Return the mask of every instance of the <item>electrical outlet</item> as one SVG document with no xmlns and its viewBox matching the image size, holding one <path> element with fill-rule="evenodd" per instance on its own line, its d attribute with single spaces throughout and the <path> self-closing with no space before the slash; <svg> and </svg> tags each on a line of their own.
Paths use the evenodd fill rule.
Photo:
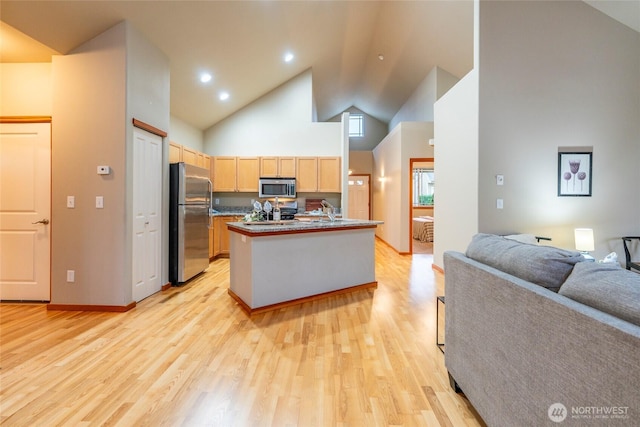
<svg viewBox="0 0 640 427">
<path fill-rule="evenodd" d="M 75 271 L 73 270 L 67 270 L 66 275 L 66 280 L 68 283 L 72 283 L 75 282 Z"/>
<path fill-rule="evenodd" d="M 218 198 L 215 199 L 215 204 L 218 205 L 219 205 L 220 202 Z"/>
<path fill-rule="evenodd" d="M 67 196 L 67 208 L 74 208 L 75 206 L 75 196 Z"/>
</svg>

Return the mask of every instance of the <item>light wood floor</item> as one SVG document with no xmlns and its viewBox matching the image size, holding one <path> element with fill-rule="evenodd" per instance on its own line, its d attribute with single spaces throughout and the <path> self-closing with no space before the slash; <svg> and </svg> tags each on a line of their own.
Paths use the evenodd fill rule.
<svg viewBox="0 0 640 427">
<path fill-rule="evenodd" d="M 181 288 L 173 288 L 149 297 L 128 313 L 109 313 L 46 311 L 45 305 L 0 304 L 0 424 L 15 426 L 143 425 L 158 426 L 472 426 L 483 425 L 466 400 L 449 389 L 443 354 L 435 346 L 436 323 L 435 296 L 442 293 L 442 277 L 434 277 L 430 255 L 400 256 L 383 243 L 376 242 L 376 274 L 379 285 L 376 290 L 356 292 L 249 317 L 234 302 L 227 293 L 229 282 L 229 261 L 224 259 L 213 262 L 206 273 Z M 294 280 L 284 286 L 296 286 Z"/>
</svg>

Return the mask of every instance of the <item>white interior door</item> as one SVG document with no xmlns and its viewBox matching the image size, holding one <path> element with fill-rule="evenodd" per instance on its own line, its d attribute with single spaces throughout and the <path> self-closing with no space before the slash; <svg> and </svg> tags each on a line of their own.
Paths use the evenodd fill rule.
<svg viewBox="0 0 640 427">
<path fill-rule="evenodd" d="M 161 290 L 161 250 L 162 235 L 161 230 L 162 218 L 161 213 L 162 179 L 162 138 L 157 135 L 135 128 L 133 147 L 134 157 L 133 172 L 133 261 L 133 297 L 135 301 L 139 301 Z"/>
<path fill-rule="evenodd" d="M 349 189 L 348 198 L 349 196 L 348 207 L 349 211 L 347 217 L 351 219 L 355 219 L 370 220 L 370 200 L 369 177 L 370 176 L 364 175 L 349 176 Z"/>
<path fill-rule="evenodd" d="M 14 124 L 0 124 L 0 300 L 50 301 L 50 222 L 51 205 L 50 201 L 51 181 L 51 127 L 49 123 L 18 123 Z"/>
</svg>

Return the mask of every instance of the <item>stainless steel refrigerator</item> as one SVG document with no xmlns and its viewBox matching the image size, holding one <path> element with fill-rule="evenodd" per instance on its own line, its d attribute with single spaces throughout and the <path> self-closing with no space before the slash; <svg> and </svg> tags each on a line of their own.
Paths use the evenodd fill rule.
<svg viewBox="0 0 640 427">
<path fill-rule="evenodd" d="M 169 242 L 169 279 L 174 286 L 180 285 L 206 269 L 209 264 L 209 230 L 211 226 L 212 186 L 207 169 L 202 168 L 180 162 L 170 165 L 170 206 L 169 221 L 170 225 Z"/>
</svg>

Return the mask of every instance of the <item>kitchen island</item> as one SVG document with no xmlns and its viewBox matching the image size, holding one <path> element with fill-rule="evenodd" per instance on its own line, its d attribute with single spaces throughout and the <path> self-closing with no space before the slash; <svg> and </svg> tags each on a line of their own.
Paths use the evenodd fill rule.
<svg viewBox="0 0 640 427">
<path fill-rule="evenodd" d="M 353 220 L 343 219 L 332 222 L 327 220 L 308 221 L 234 222 L 226 223 L 230 233 L 230 283 L 229 294 L 249 313 L 261 312 L 341 293 L 376 287 L 375 272 L 375 229 L 382 221 Z"/>
</svg>

